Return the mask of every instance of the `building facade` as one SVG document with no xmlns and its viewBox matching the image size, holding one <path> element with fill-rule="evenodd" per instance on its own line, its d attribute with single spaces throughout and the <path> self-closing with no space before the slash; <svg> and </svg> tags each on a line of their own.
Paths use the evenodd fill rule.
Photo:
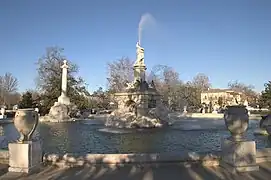
<svg viewBox="0 0 271 180">
<path fill-rule="evenodd" d="M 214 105 L 218 105 L 221 107 L 228 105 L 231 105 L 236 103 L 237 100 L 239 104 L 241 101 L 242 103 L 242 97 L 243 93 L 241 92 L 230 89 L 210 89 L 207 91 L 203 91 L 201 94 L 201 104 L 206 104 L 206 105 L 210 104 Z"/>
</svg>

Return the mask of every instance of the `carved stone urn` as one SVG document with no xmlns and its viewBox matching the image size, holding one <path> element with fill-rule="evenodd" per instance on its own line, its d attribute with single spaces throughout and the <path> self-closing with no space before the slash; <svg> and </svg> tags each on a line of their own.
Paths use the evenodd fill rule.
<svg viewBox="0 0 271 180">
<path fill-rule="evenodd" d="M 20 139 L 19 137 L 18 142 L 22 143 L 24 142 L 31 141 L 32 137 L 33 134 L 38 124 L 39 119 L 38 117 L 38 113 L 32 109 L 18 109 L 15 114 L 14 121 L 15 128 L 17 129 L 20 134 Z"/>
<path fill-rule="evenodd" d="M 243 135 L 246 131 L 248 127 L 249 123 L 249 118 L 248 111 L 245 106 L 241 105 L 236 105 L 232 106 L 227 106 L 227 107 L 224 114 L 224 118 L 227 129 L 230 131 L 231 135 L 231 139 L 235 141 L 242 141 L 243 139 Z"/>
<path fill-rule="evenodd" d="M 264 124 L 263 128 L 265 128 L 269 136 L 271 136 L 271 115 L 268 115 L 267 117 L 262 124 Z"/>
</svg>

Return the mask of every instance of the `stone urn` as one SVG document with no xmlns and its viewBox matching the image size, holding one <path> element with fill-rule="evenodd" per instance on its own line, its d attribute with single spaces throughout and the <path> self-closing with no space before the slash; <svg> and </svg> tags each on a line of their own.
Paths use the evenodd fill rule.
<svg viewBox="0 0 271 180">
<path fill-rule="evenodd" d="M 20 139 L 19 137 L 18 142 L 22 143 L 24 142 L 31 141 L 32 137 L 33 134 L 38 124 L 39 119 L 38 117 L 38 113 L 32 109 L 18 109 L 15 114 L 14 121 L 15 128 L 17 129 L 20 134 Z"/>
<path fill-rule="evenodd" d="M 263 128 L 266 129 L 267 132 L 270 137 L 271 135 L 271 115 L 268 115 L 267 117 L 262 124 L 264 124 Z"/>
<path fill-rule="evenodd" d="M 224 114 L 224 118 L 227 129 L 230 131 L 231 135 L 231 139 L 235 141 L 242 141 L 243 139 L 243 135 L 246 131 L 248 127 L 249 123 L 249 118 L 248 111 L 245 106 L 239 105 L 236 105 L 232 106 L 227 106 L 227 107 Z"/>
</svg>

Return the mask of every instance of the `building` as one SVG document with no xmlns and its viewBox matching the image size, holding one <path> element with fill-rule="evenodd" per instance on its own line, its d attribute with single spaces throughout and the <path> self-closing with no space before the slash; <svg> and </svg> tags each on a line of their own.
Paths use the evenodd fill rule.
<svg viewBox="0 0 271 180">
<path fill-rule="evenodd" d="M 236 101 L 241 102 L 243 93 L 239 91 L 237 91 L 230 89 L 210 89 L 207 91 L 203 91 L 201 94 L 201 104 L 210 104 L 214 105 L 216 104 L 220 106 L 230 105 L 235 103 Z"/>
</svg>

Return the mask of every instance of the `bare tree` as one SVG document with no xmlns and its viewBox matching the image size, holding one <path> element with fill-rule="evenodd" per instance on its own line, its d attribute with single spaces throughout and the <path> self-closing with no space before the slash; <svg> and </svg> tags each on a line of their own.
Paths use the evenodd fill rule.
<svg viewBox="0 0 271 180">
<path fill-rule="evenodd" d="M 108 88 L 113 92 L 118 92 L 123 90 L 125 86 L 125 83 L 130 82 L 133 80 L 133 63 L 129 58 L 125 57 L 122 58 L 117 60 L 112 62 L 113 63 L 108 63 L 108 79 L 107 77 L 108 83 Z"/>
<path fill-rule="evenodd" d="M 7 73 L 4 74 L 4 76 L 0 76 L 0 91 L 1 103 L 9 105 L 11 103 L 9 103 L 12 93 L 15 93 L 17 90 L 18 84 L 18 80 L 12 74 L 7 72 Z"/>
<path fill-rule="evenodd" d="M 192 81 L 192 85 L 196 87 L 197 89 L 198 87 L 201 91 L 208 90 L 211 86 L 211 84 L 208 76 L 202 73 L 198 73 L 193 79 Z"/>
<path fill-rule="evenodd" d="M 240 82 L 236 80 L 234 81 L 232 81 L 228 83 L 228 86 L 229 88 L 243 93 L 242 99 L 245 100 L 243 99 L 249 100 L 247 101 L 251 104 L 255 104 L 257 101 L 258 94 L 254 91 L 254 88 L 256 88 L 252 85 L 247 85 L 244 83 Z"/>
<path fill-rule="evenodd" d="M 180 84 L 182 84 L 181 80 L 179 78 L 179 74 L 171 67 L 170 67 L 163 65 L 157 65 L 152 68 L 152 69 L 150 74 L 148 78 L 148 82 L 153 81 L 159 93 L 162 95 L 164 103 L 168 105 L 170 109 L 175 109 L 180 107 L 180 101 L 181 103 L 180 97 L 181 97 L 179 92 Z"/>
<path fill-rule="evenodd" d="M 0 76 L 1 89 L 8 93 L 16 92 L 17 90 L 18 85 L 18 81 L 17 78 L 15 78 L 12 74 L 7 72 L 4 76 Z"/>
</svg>

